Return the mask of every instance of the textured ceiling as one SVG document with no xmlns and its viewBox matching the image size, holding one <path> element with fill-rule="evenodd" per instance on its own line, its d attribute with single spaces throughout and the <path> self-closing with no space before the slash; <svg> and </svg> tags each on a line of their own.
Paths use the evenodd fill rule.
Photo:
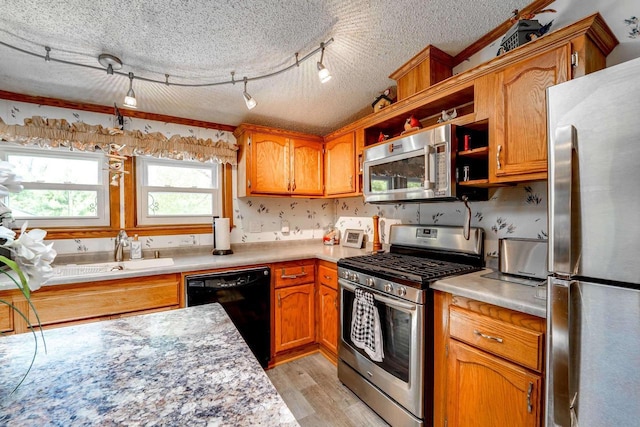
<svg viewBox="0 0 640 427">
<path fill-rule="evenodd" d="M 13 0 L 2 2 L 2 18 L 0 22 L 0 41 L 43 55 L 45 46 L 51 46 L 51 57 L 96 66 L 98 54 L 108 53 L 119 57 L 124 64 L 122 71 L 163 81 L 167 73 L 175 83 L 204 83 L 230 80 L 230 72 L 235 71 L 237 79 L 267 74 L 294 63 L 294 54 L 306 55 L 330 38 L 336 40 L 326 48 L 324 62 L 334 78 L 324 85 L 318 81 L 316 65 L 320 54 L 286 72 L 273 77 L 249 82 L 248 91 L 259 103 L 252 111 L 247 110 L 242 97 L 242 84 L 197 88 L 187 88 L 134 80 L 138 110 L 233 125 L 247 122 L 287 128 L 323 135 L 369 112 L 373 99 L 394 82 L 388 76 L 427 45 L 433 44 L 453 56 L 509 17 L 513 9 L 521 9 L 530 2 L 526 0 L 402 0 L 392 1 L 364 0 L 204 1 L 170 0 L 153 1 L 95 0 L 34 1 Z M 126 77 L 95 70 L 50 62 L 0 46 L 0 89 L 14 92 L 103 105 L 122 104 L 129 83 Z"/>
</svg>

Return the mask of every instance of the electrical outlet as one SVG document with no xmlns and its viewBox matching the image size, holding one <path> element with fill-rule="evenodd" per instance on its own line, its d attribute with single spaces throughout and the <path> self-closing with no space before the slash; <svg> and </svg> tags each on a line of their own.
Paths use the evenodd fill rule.
<svg viewBox="0 0 640 427">
<path fill-rule="evenodd" d="M 249 230 L 251 233 L 257 233 L 261 232 L 261 226 L 260 222 L 256 221 L 250 221 L 250 225 Z"/>
</svg>

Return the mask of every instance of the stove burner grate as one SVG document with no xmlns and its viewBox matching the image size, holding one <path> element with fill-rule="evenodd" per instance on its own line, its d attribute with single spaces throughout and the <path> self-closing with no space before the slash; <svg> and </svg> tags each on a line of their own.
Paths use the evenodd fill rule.
<svg viewBox="0 0 640 427">
<path fill-rule="evenodd" d="M 388 253 L 367 255 L 345 258 L 339 261 L 339 265 L 346 268 L 352 267 L 368 271 L 372 274 L 381 274 L 386 276 L 397 277 L 407 280 L 419 283 L 424 283 L 436 279 L 457 274 L 477 271 L 479 268 L 466 264 L 438 260 L 402 254 Z"/>
</svg>

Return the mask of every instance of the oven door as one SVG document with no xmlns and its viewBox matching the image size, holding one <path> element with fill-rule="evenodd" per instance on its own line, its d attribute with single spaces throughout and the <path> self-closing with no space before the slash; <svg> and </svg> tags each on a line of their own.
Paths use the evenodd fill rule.
<svg viewBox="0 0 640 427">
<path fill-rule="evenodd" d="M 352 316 L 356 286 L 343 279 L 339 279 L 341 298 L 341 337 L 339 351 L 339 358 L 360 374 L 360 375 L 417 417 L 424 418 L 425 332 L 425 322 L 424 305 L 417 304 L 394 298 L 371 289 L 364 288 L 374 294 L 376 308 L 380 318 L 384 356 L 381 362 L 372 361 L 364 351 L 354 345 L 350 338 Z"/>
</svg>

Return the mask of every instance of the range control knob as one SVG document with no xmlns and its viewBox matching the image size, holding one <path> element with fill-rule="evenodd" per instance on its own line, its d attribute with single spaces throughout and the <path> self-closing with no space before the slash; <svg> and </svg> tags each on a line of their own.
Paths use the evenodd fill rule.
<svg viewBox="0 0 640 427">
<path fill-rule="evenodd" d="M 375 283 L 375 280 L 372 278 L 370 277 L 366 279 L 366 285 L 370 287 L 374 287 Z"/>
<path fill-rule="evenodd" d="M 359 283 L 359 276 L 355 273 L 351 272 L 350 275 L 349 280 L 353 281 L 354 282 Z"/>
<path fill-rule="evenodd" d="M 386 292 L 391 293 L 393 290 L 393 285 L 391 283 L 387 283 L 384 288 Z"/>
<path fill-rule="evenodd" d="M 341 272 L 342 278 L 347 279 L 349 279 L 349 272 L 345 270 L 344 270 Z"/>
<path fill-rule="evenodd" d="M 398 290 L 398 295 L 402 297 L 406 295 L 406 291 L 407 292 L 405 287 L 403 286 L 401 286 Z"/>
</svg>

